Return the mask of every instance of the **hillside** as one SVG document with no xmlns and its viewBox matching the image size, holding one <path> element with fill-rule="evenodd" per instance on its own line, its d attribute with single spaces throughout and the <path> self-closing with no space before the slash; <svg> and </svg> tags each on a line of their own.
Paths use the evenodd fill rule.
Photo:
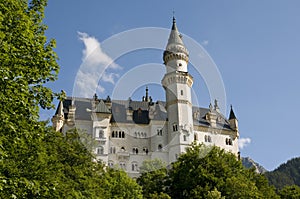
<svg viewBox="0 0 300 199">
<path fill-rule="evenodd" d="M 296 158 L 294 158 L 281 165 L 273 171 L 269 172 L 266 172 L 265 175 L 269 181 L 270 184 L 275 186 L 276 188 L 280 189 L 287 185 L 296 185 L 300 186 L 300 157 Z"/>
<path fill-rule="evenodd" d="M 251 168 L 254 167 L 257 174 L 258 173 L 264 173 L 268 171 L 264 168 L 264 167 L 260 165 L 249 157 L 242 157 L 242 162 L 243 166 L 247 168 Z"/>
</svg>

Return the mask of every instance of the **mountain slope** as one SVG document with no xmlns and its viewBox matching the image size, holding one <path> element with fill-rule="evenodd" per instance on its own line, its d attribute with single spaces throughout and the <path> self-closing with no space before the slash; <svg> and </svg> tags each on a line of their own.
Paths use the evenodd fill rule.
<svg viewBox="0 0 300 199">
<path fill-rule="evenodd" d="M 275 186 L 276 188 L 280 189 L 287 185 L 296 185 L 300 186 L 300 157 L 296 158 L 294 158 L 281 165 L 276 169 L 275 170 L 270 172 L 266 172 L 265 175 L 269 181 L 270 184 Z"/>
<path fill-rule="evenodd" d="M 243 167 L 250 168 L 254 167 L 256 172 L 259 173 L 264 173 L 268 171 L 264 168 L 264 167 L 260 165 L 249 157 L 242 157 L 242 164 L 245 166 Z"/>
</svg>

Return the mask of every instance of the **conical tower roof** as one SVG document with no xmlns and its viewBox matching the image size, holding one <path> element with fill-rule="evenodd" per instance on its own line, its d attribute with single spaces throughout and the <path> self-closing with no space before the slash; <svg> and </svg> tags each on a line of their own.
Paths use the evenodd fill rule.
<svg viewBox="0 0 300 199">
<path fill-rule="evenodd" d="M 176 56 L 178 59 L 178 56 L 184 60 L 188 62 L 188 58 L 189 54 L 183 42 L 181 34 L 179 32 L 177 27 L 175 18 L 173 16 L 173 22 L 166 49 L 164 52 L 164 61 L 165 63 L 169 60 L 175 57 L 171 55 L 178 55 Z"/>
<path fill-rule="evenodd" d="M 173 22 L 171 30 L 168 41 L 167 48 L 169 45 L 176 44 L 184 46 L 184 44 L 181 37 L 180 33 L 178 31 L 176 23 L 176 20 L 173 16 Z"/>
<path fill-rule="evenodd" d="M 232 105 L 231 106 L 230 115 L 229 116 L 229 120 L 232 119 L 237 119 L 233 110 Z"/>
</svg>

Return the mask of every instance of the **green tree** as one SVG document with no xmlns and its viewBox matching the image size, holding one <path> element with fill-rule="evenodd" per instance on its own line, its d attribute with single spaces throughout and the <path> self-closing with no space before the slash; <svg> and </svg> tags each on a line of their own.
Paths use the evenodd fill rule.
<svg viewBox="0 0 300 199">
<path fill-rule="evenodd" d="M 132 198 L 137 199 L 141 199 L 143 198 L 142 191 L 142 187 L 140 186 L 132 179 L 122 170 L 109 169 L 107 173 L 109 177 L 109 179 L 108 177 L 109 183 L 107 188 L 110 190 L 110 195 L 106 198 L 125 199 L 130 199 Z"/>
<path fill-rule="evenodd" d="M 207 147 L 203 145 L 193 145 L 189 148 L 187 148 L 187 152 L 179 157 L 178 161 L 173 164 L 169 176 L 169 193 L 172 198 L 203 198 L 212 197 L 218 193 L 221 193 L 216 197 L 235 198 L 276 198 L 277 196 L 273 188 L 269 186 L 267 180 L 261 175 L 255 173 L 253 169 L 248 170 L 243 167 L 241 162 L 232 154 L 224 151 L 217 147 Z M 203 157 L 203 150 L 207 154 Z"/>
<path fill-rule="evenodd" d="M 63 98 L 63 94 L 54 94 L 44 83 L 56 80 L 59 67 L 56 61 L 57 57 L 53 50 L 56 44 L 54 40 L 47 40 L 44 34 L 46 27 L 42 22 L 44 15 L 44 8 L 47 2 L 46 0 L 32 0 L 28 2 L 24 0 L 6 0 L 0 2 L 0 123 L 0 198 L 103 198 L 141 198 L 141 187 L 123 172 L 107 170 L 101 162 L 93 162 L 94 157 L 80 140 L 77 129 L 71 131 L 64 135 L 55 131 L 45 122 L 38 121 L 39 108 L 52 108 L 52 101 L 54 97 Z M 123 182 L 121 185 L 119 190 L 115 187 L 115 182 Z"/>
<path fill-rule="evenodd" d="M 43 183 L 44 179 L 48 174 L 40 169 L 47 163 L 46 150 L 42 141 L 47 137 L 48 130 L 45 123 L 38 121 L 39 106 L 43 108 L 52 108 L 52 100 L 55 95 L 51 90 L 42 84 L 56 79 L 59 67 L 56 61 L 57 57 L 53 50 L 55 46 L 54 40 L 47 41 L 44 32 L 46 28 L 42 23 L 46 1 L 33 0 L 32 2 L 8 0 L 0 2 L 0 63 L 1 65 L 0 74 L 0 180 L 1 198 L 8 198 L 13 197 L 24 198 L 29 197 L 33 194 L 37 195 L 41 192 L 46 191 L 50 192 L 54 185 Z M 33 174 L 40 173 L 39 177 Z"/>
<path fill-rule="evenodd" d="M 138 184 L 142 186 L 143 190 L 143 194 L 144 198 L 157 198 L 161 197 L 162 198 L 167 197 L 169 196 L 165 193 L 165 186 L 164 186 L 166 179 L 167 175 L 167 171 L 166 164 L 159 159 L 155 159 L 153 160 L 145 160 L 140 168 L 141 175 L 137 180 Z M 161 195 L 164 193 L 166 195 Z"/>
<path fill-rule="evenodd" d="M 281 199 L 299 199 L 300 197 L 300 187 L 296 185 L 291 185 L 293 186 L 286 186 L 279 191 L 279 196 L 280 194 Z"/>
</svg>

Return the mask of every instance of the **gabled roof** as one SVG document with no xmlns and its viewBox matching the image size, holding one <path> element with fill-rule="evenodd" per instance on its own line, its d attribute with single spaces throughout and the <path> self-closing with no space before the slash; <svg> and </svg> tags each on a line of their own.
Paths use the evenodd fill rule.
<svg viewBox="0 0 300 199">
<path fill-rule="evenodd" d="M 103 100 L 101 99 L 98 103 L 97 105 L 96 103 L 96 107 L 94 111 L 97 113 L 111 113 L 111 112 L 105 104 Z"/>
</svg>

